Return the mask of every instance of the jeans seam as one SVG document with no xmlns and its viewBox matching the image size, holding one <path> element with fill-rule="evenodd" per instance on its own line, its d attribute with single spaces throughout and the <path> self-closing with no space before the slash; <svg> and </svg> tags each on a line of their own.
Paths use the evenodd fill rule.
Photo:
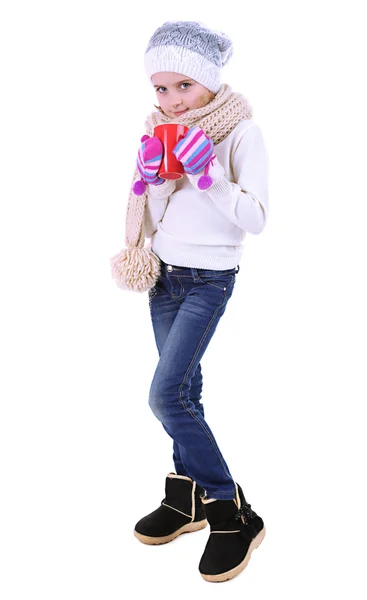
<svg viewBox="0 0 367 600">
<path fill-rule="evenodd" d="M 221 457 L 220 452 L 219 452 L 214 438 L 207 430 L 201 421 L 196 416 L 191 409 L 186 406 L 184 402 L 181 401 L 181 405 L 182 404 L 184 409 L 191 414 L 191 415 L 202 429 L 205 434 L 210 442 L 218 458 L 224 472 L 228 477 L 232 477 L 231 476 L 228 470 L 226 469 Z"/>
<path fill-rule="evenodd" d="M 216 491 L 215 494 L 211 492 L 210 491 L 210 495 L 217 496 L 215 497 L 220 496 L 226 496 L 228 495 L 228 491 L 227 493 L 225 492 Z M 235 499 L 235 497 L 234 495 L 233 498 L 230 499 Z"/>
<path fill-rule="evenodd" d="M 226 288 L 220 285 L 214 283 L 208 282 L 202 282 L 205 284 L 210 286 L 221 290 L 225 290 Z M 230 285 L 230 284 L 231 283 L 227 284 Z"/>
<path fill-rule="evenodd" d="M 172 291 L 172 297 L 177 300 L 182 298 L 184 292 L 184 288 L 183 284 L 180 280 L 178 276 L 177 278 L 178 283 L 179 282 L 181 289 L 180 288 L 180 293 L 177 297 Z"/>
</svg>

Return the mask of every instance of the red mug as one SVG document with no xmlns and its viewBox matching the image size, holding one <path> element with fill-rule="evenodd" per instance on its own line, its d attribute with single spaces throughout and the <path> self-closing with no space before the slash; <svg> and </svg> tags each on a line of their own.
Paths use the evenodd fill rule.
<svg viewBox="0 0 367 600">
<path fill-rule="evenodd" d="M 163 158 L 157 175 L 163 179 L 174 180 L 181 179 L 184 173 L 184 169 L 182 163 L 178 161 L 172 151 L 179 141 L 186 135 L 189 130 L 185 125 L 173 123 L 168 123 L 159 125 L 154 128 L 154 136 L 160 139 L 164 147 Z"/>
</svg>

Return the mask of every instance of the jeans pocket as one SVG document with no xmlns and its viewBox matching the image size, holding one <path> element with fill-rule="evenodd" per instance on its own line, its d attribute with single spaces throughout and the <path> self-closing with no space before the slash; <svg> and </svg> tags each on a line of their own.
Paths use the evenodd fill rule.
<svg viewBox="0 0 367 600">
<path fill-rule="evenodd" d="M 224 274 L 200 275 L 200 278 L 202 282 L 216 288 L 223 290 L 225 290 L 233 284 L 235 280 L 235 274 L 231 273 L 226 275 Z"/>
</svg>

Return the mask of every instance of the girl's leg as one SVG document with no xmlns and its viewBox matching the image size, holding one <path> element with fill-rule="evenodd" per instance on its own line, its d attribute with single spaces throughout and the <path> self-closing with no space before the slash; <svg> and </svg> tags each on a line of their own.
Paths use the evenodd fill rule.
<svg viewBox="0 0 367 600">
<path fill-rule="evenodd" d="M 190 392 L 194 376 L 206 349 L 224 312 L 233 290 L 236 270 L 212 271 L 168 266 L 163 263 L 161 276 L 150 296 L 151 316 L 156 338 L 161 338 L 161 329 L 172 309 L 172 301 L 176 302 L 179 306 L 160 355 L 160 359 L 151 386 L 149 401 L 152 410 L 176 444 L 185 472 L 202 487 L 206 490 L 208 498 L 233 499 L 235 492 L 235 486 L 227 466 L 210 429 L 203 417 L 203 413 L 191 399 Z"/>
<path fill-rule="evenodd" d="M 173 323 L 176 317 L 180 307 L 180 303 L 172 299 L 169 293 L 166 301 L 164 314 L 161 314 L 159 321 L 159 327 L 154 328 L 154 332 L 157 349 L 160 356 L 165 343 Z M 191 380 L 190 397 L 196 408 L 204 418 L 204 409 L 201 402 L 203 381 L 201 365 L 199 364 Z M 182 462 L 179 445 L 174 440 L 173 445 L 173 460 L 176 473 L 179 475 L 189 476 Z M 149 303 L 151 312 L 153 299 L 157 294 L 157 290 L 153 288 L 149 293 Z M 164 268 L 164 262 L 161 267 Z"/>
<path fill-rule="evenodd" d="M 204 419 L 204 408 L 201 402 L 203 380 L 202 376 L 201 365 L 199 364 L 191 380 L 190 395 L 190 400 L 194 405 L 196 409 L 200 412 Z M 187 472 L 182 461 L 180 447 L 178 443 L 175 440 L 173 443 L 173 459 L 175 467 L 176 473 L 180 475 L 184 475 L 188 476 Z"/>
</svg>

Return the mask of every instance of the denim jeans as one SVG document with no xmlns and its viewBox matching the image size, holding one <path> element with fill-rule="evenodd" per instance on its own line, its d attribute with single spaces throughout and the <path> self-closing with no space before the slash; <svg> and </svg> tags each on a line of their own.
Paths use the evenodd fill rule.
<svg viewBox="0 0 367 600">
<path fill-rule="evenodd" d="M 206 490 L 207 497 L 228 500 L 235 497 L 235 489 L 234 482 L 212 432 L 204 417 L 204 410 L 201 402 L 203 378 L 200 362 L 232 295 L 236 277 L 239 267 L 223 271 L 191 268 L 168 265 L 161 260 L 161 274 L 154 287 L 148 291 L 150 312 L 159 356 L 159 361 L 151 385 L 149 397 L 149 404 L 153 412 L 173 440 L 173 460 L 177 474 L 189 476 Z M 226 348 L 223 354 L 226 360 L 231 360 Z"/>
</svg>

